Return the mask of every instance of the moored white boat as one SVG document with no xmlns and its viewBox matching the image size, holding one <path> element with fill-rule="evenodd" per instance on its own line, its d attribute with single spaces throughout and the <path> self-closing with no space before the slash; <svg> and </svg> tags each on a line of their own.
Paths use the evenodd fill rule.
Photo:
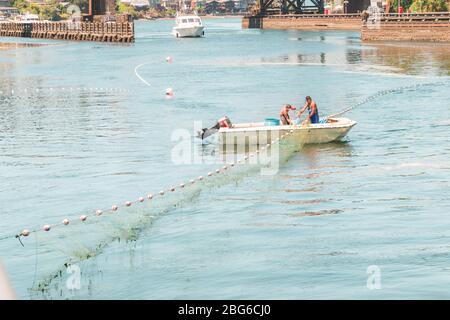
<svg viewBox="0 0 450 320">
<path fill-rule="evenodd" d="M 205 27 L 202 22 L 201 18 L 196 14 L 191 14 L 177 13 L 175 21 L 176 25 L 172 30 L 172 34 L 176 37 L 200 37 L 204 35 L 204 31 Z"/>
<path fill-rule="evenodd" d="M 303 125 L 266 125 L 262 122 L 258 123 L 246 123 L 234 124 L 228 127 L 222 127 L 218 130 L 219 138 L 219 142 L 222 146 L 227 145 L 261 145 L 266 144 L 293 130 L 288 142 L 301 145 L 306 144 L 319 144 L 337 141 L 345 137 L 352 127 L 356 125 L 355 121 L 345 118 L 329 118 L 326 123 Z"/>
</svg>

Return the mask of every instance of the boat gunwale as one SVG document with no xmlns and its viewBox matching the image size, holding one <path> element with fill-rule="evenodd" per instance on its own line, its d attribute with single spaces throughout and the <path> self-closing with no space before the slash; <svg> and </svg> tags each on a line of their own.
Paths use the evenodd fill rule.
<svg viewBox="0 0 450 320">
<path fill-rule="evenodd" d="M 332 119 L 338 120 L 338 123 L 324 123 L 314 124 L 307 126 L 288 125 L 270 126 L 263 126 L 265 125 L 259 126 L 250 127 L 234 128 L 227 128 L 223 127 L 219 129 L 219 133 L 227 133 L 246 132 L 269 131 L 285 131 L 292 130 L 296 131 L 301 130 L 307 130 L 330 129 L 335 129 L 346 128 L 350 129 L 358 123 L 347 118 L 333 118 Z M 340 125 L 338 119 L 341 119 L 342 123 Z"/>
</svg>

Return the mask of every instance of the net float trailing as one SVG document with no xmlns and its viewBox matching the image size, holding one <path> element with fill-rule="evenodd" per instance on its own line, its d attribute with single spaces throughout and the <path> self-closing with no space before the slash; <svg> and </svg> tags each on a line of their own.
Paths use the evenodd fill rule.
<svg viewBox="0 0 450 320">
<path fill-rule="evenodd" d="M 26 237 L 29 236 L 30 232 L 28 229 L 24 229 L 23 231 L 22 229 L 21 235 Z"/>
<path fill-rule="evenodd" d="M 132 202 L 128 201 L 124 203 L 126 204 L 125 205 L 128 207 L 132 205 Z"/>
<path fill-rule="evenodd" d="M 85 221 L 87 220 L 87 216 L 85 215 L 81 215 L 80 217 L 80 221 L 84 222 Z"/>
<path fill-rule="evenodd" d="M 63 222 L 64 225 L 68 225 L 70 223 L 69 219 L 64 219 Z"/>
<path fill-rule="evenodd" d="M 151 193 L 147 195 L 147 197 L 150 201 L 153 197 L 153 196 Z"/>
<path fill-rule="evenodd" d="M 44 225 L 43 228 L 43 230 L 47 232 L 48 231 L 50 231 L 51 227 L 50 225 Z"/>
<path fill-rule="evenodd" d="M 162 196 L 162 194 L 163 196 L 165 192 L 162 190 L 158 193 Z"/>
<path fill-rule="evenodd" d="M 199 181 L 203 180 L 203 176 L 199 176 L 198 179 Z"/>
<path fill-rule="evenodd" d="M 172 63 L 173 59 L 171 56 L 167 56 L 166 58 L 166 62 L 168 63 Z"/>
<path fill-rule="evenodd" d="M 139 199 L 139 202 L 143 202 L 145 200 L 144 197 L 139 197 L 138 201 Z"/>
<path fill-rule="evenodd" d="M 173 97 L 174 93 L 172 88 L 167 88 L 165 92 L 167 98 L 168 97 Z"/>
<path fill-rule="evenodd" d="M 113 205 L 111 209 L 114 211 L 117 211 L 118 210 L 118 206 L 117 205 Z"/>
<path fill-rule="evenodd" d="M 102 213 L 102 210 L 96 210 L 96 213 L 94 213 L 98 216 L 102 215 L 103 211 Z"/>
</svg>

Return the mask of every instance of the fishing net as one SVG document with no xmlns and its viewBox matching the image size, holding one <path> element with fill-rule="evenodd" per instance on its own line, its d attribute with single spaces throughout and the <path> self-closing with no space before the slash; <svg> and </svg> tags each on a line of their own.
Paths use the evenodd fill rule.
<svg viewBox="0 0 450 320">
<path fill-rule="evenodd" d="M 23 231 L 19 239 L 24 245 L 23 251 L 28 255 L 28 262 L 33 273 L 33 282 L 28 291 L 32 298 L 48 298 L 67 295 L 71 291 L 68 282 L 72 279 L 74 271 L 87 260 L 98 257 L 109 246 L 122 242 L 131 247 L 141 233 L 151 228 L 152 223 L 162 215 L 169 214 L 181 207 L 193 204 L 201 193 L 231 184 L 237 184 L 242 180 L 257 174 L 276 175 L 280 167 L 296 152 L 302 148 L 307 132 L 306 130 L 288 130 L 279 134 L 272 134 L 270 138 L 263 143 L 256 145 L 246 144 L 235 147 L 233 151 L 228 150 L 224 152 L 218 144 L 211 145 L 205 149 L 215 167 L 197 177 L 184 177 L 184 183 L 171 186 L 161 186 L 161 192 L 151 195 L 137 195 L 136 200 L 101 210 L 93 210 L 89 212 L 67 213 L 67 220 L 59 221 L 56 217 L 52 224 Z M 34 258 L 34 268 L 30 266 Z M 203 147 L 200 152 L 206 152 Z"/>
</svg>

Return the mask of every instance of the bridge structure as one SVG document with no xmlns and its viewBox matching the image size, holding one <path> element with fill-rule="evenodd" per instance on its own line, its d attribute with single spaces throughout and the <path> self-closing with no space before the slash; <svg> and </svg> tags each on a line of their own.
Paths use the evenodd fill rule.
<svg viewBox="0 0 450 320">
<path fill-rule="evenodd" d="M 115 1 L 113 0 L 89 0 L 88 3 L 88 13 L 90 16 L 97 15 L 107 15 L 114 14 L 115 12 Z"/>
<path fill-rule="evenodd" d="M 256 15 L 263 16 L 274 14 L 291 14 L 314 13 L 324 13 L 324 0 L 257 0 Z"/>
</svg>

